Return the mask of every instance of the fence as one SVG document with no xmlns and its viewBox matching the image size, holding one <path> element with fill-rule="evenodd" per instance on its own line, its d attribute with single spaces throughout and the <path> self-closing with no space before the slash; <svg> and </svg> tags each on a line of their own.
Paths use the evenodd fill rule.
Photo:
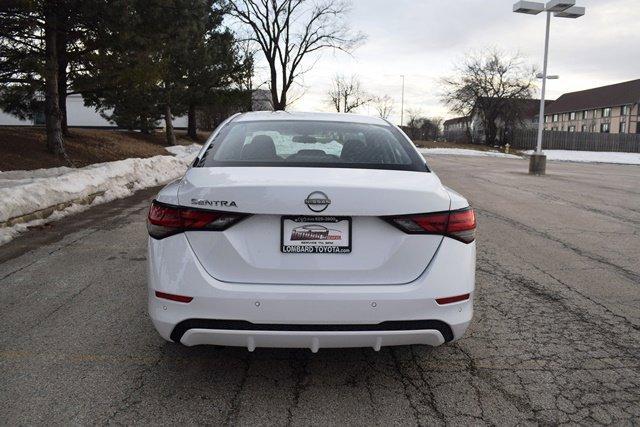
<svg viewBox="0 0 640 427">
<path fill-rule="evenodd" d="M 443 134 L 446 141 L 458 143 L 470 143 L 471 141 L 469 136 L 469 132 L 462 130 L 446 130 Z"/>
<path fill-rule="evenodd" d="M 597 133 L 558 131 L 545 131 L 543 135 L 543 149 L 573 150 L 586 151 L 629 152 L 640 153 L 640 134 L 619 134 Z M 522 129 L 514 131 L 511 145 L 513 148 L 525 150 L 536 148 L 537 134 L 537 130 L 533 129 Z"/>
</svg>

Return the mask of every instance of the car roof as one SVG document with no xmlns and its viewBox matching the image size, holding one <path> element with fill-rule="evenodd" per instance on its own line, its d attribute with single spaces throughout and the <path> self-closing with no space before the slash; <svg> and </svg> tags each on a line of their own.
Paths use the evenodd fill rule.
<svg viewBox="0 0 640 427">
<path fill-rule="evenodd" d="M 382 125 L 389 126 L 388 122 L 380 118 L 376 117 L 347 113 L 332 113 L 310 112 L 267 111 L 243 112 L 232 121 L 237 122 L 262 121 L 283 121 L 287 120 L 302 121 L 316 121 L 339 122 L 367 124 Z"/>
</svg>

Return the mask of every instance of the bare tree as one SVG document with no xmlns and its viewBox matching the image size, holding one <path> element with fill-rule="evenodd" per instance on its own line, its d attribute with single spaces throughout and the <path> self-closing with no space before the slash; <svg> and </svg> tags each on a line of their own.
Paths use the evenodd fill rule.
<svg viewBox="0 0 640 427">
<path fill-rule="evenodd" d="M 535 87 L 535 68 L 526 65 L 519 55 L 509 55 L 494 49 L 485 54 L 471 54 L 460 64 L 456 67 L 457 75 L 442 79 L 445 90 L 441 97 L 443 101 L 452 112 L 464 116 L 472 116 L 476 114 L 482 121 L 486 138 L 485 143 L 491 145 L 495 143 L 500 121 L 504 122 L 517 120 L 520 115 L 517 110 L 519 105 L 518 100 L 530 98 Z"/>
<path fill-rule="evenodd" d="M 442 136 L 443 124 L 444 119 L 441 117 L 432 117 L 430 120 L 431 125 L 432 139 L 435 140 Z"/>
<path fill-rule="evenodd" d="M 350 7 L 350 2 L 341 0 L 234 0 L 229 2 L 230 14 L 250 29 L 250 39 L 257 43 L 264 55 L 269 67 L 269 82 L 274 110 L 284 110 L 287 105 L 287 95 L 292 85 L 298 77 L 309 69 L 304 67 L 303 61 L 308 55 L 327 48 L 331 48 L 348 52 L 357 46 L 365 37 L 361 34 L 353 34 L 343 19 Z"/>
<path fill-rule="evenodd" d="M 406 111 L 407 120 L 406 124 L 404 128 L 408 136 L 414 141 L 423 140 L 421 133 L 421 129 L 423 121 L 423 115 L 422 111 L 418 108 L 407 108 Z"/>
<path fill-rule="evenodd" d="M 379 117 L 387 120 L 393 111 L 394 102 L 392 98 L 387 94 L 383 96 L 378 96 L 373 99 L 374 105 Z"/>
<path fill-rule="evenodd" d="M 422 141 L 435 140 L 440 136 L 441 130 L 442 118 L 436 117 L 430 118 L 423 115 L 420 109 L 407 109 L 408 120 L 406 128 L 408 135 L 415 141 Z"/>
<path fill-rule="evenodd" d="M 406 108 L 407 119 L 408 117 L 407 126 L 410 129 L 416 129 L 420 127 L 420 122 L 423 116 L 423 111 L 418 108 Z"/>
<path fill-rule="evenodd" d="M 329 104 L 333 106 L 337 112 L 349 113 L 354 111 L 359 107 L 364 105 L 371 101 L 372 97 L 366 93 L 357 75 L 352 75 L 348 78 L 342 75 L 335 75 L 332 82 L 332 85 L 327 94 Z"/>
</svg>

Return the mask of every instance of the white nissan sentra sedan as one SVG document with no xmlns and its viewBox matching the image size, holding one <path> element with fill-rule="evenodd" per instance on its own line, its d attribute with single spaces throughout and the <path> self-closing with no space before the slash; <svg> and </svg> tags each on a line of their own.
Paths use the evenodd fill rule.
<svg viewBox="0 0 640 427">
<path fill-rule="evenodd" d="M 438 345 L 461 338 L 472 318 L 475 275 L 475 215 L 466 199 L 443 185 L 408 138 L 397 127 L 381 119 L 349 114 L 258 112 L 232 116 L 212 134 L 183 178 L 168 184 L 155 198 L 148 214 L 149 314 L 158 332 L 164 339 L 189 346 L 204 344 L 245 347 L 252 352 L 257 347 L 310 348 L 373 347 L 415 344 Z"/>
</svg>

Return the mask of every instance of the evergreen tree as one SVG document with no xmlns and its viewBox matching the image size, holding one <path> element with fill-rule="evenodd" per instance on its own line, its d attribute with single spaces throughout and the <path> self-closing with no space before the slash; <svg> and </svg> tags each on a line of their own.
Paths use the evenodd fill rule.
<svg viewBox="0 0 640 427">
<path fill-rule="evenodd" d="M 48 149 L 52 152 L 66 157 L 63 141 L 63 133 L 66 133 L 66 98 L 69 86 L 69 72 L 86 49 L 86 44 L 82 42 L 85 35 L 86 24 L 81 17 L 86 4 L 80 0 L 4 0 L 0 6 L 0 108 L 23 119 L 33 119 L 35 114 L 44 107 Z"/>
<path fill-rule="evenodd" d="M 90 105 L 96 106 L 104 116 L 122 126 L 149 130 L 160 118 L 164 118 L 168 145 L 175 143 L 171 118 L 189 113 L 189 136 L 196 137 L 196 109 L 210 98 L 216 89 L 227 87 L 245 71 L 247 65 L 239 59 L 233 35 L 227 30 L 221 29 L 224 10 L 221 6 L 222 0 L 114 0 L 103 15 L 104 27 L 98 30 L 94 44 L 96 48 L 85 60 L 83 74 L 76 80 L 79 88 L 94 86 L 99 89 L 86 91 L 85 101 Z"/>
<path fill-rule="evenodd" d="M 220 100 L 220 94 L 225 93 L 232 97 L 240 92 L 230 90 L 231 86 L 240 86 L 240 82 L 253 75 L 253 56 L 240 51 L 233 34 L 227 29 L 222 29 L 223 11 L 219 1 L 194 1 L 191 9 L 198 18 L 193 21 L 193 26 L 189 33 L 188 48 L 182 58 L 173 65 L 177 65 L 176 75 L 183 79 L 183 103 L 187 106 L 188 118 L 188 136 L 196 140 L 197 118 L 196 110 L 200 107 L 213 104 Z"/>
<path fill-rule="evenodd" d="M 92 35 L 92 44 L 94 49 L 86 54 L 81 61 L 80 71 L 74 80 L 74 87 L 83 94 L 84 101 L 87 106 L 93 106 L 105 118 L 124 128 L 132 130 L 138 129 L 145 133 L 152 131 L 163 116 L 157 104 L 160 92 L 159 83 L 162 79 L 162 71 L 157 62 L 157 47 L 152 40 L 158 29 L 150 28 L 147 32 L 141 1 L 133 2 L 122 0 L 114 0 L 104 7 L 95 9 L 95 20 L 98 24 Z"/>
<path fill-rule="evenodd" d="M 6 0 L 0 4 L 0 108 L 24 119 L 32 118 L 44 108 L 47 131 L 47 145 L 52 152 L 66 156 L 62 138 L 66 130 L 66 96 L 72 93 L 81 93 L 87 105 L 93 106 L 105 117 L 122 127 L 150 132 L 164 117 L 168 144 L 176 143 L 171 122 L 172 116 L 189 114 L 189 135 L 196 138 L 196 108 L 213 101 L 220 92 L 252 75 L 252 58 L 239 54 L 233 35 L 222 26 L 225 0 Z"/>
</svg>

